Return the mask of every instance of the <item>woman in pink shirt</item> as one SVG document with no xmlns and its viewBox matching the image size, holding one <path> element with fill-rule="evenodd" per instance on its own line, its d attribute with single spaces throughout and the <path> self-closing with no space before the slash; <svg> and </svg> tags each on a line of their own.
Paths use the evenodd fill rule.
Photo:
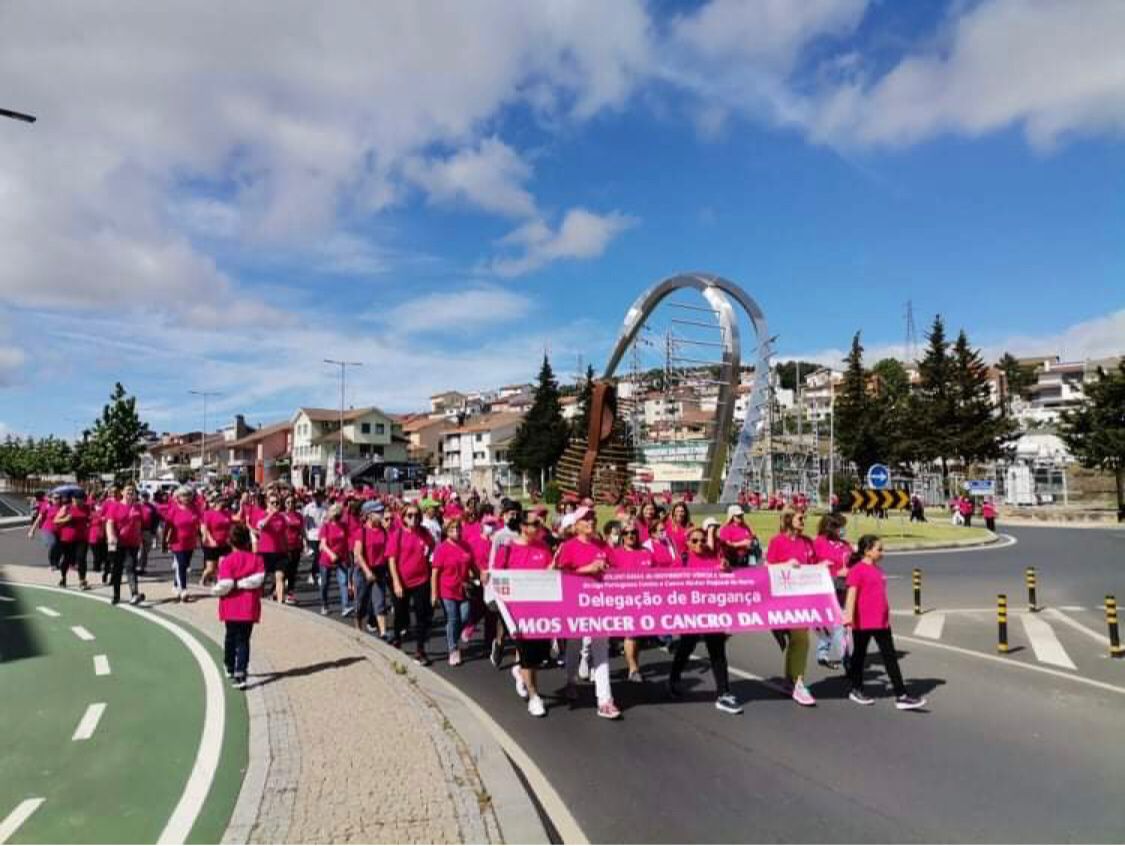
<svg viewBox="0 0 1125 846">
<path fill-rule="evenodd" d="M 193 492 L 189 487 L 183 486 L 177 489 L 174 499 L 168 506 L 164 514 L 167 548 L 172 551 L 174 559 L 174 584 L 177 594 L 177 602 L 189 602 L 188 581 L 193 554 L 200 541 L 201 518 L 193 506 Z"/>
<path fill-rule="evenodd" d="M 629 570 L 650 570 L 654 565 L 653 553 L 641 544 L 639 520 L 630 520 L 621 529 L 622 546 L 611 550 L 611 562 L 614 569 Z M 643 683 L 639 662 L 639 643 L 637 638 L 627 637 L 624 641 L 624 650 L 628 671 L 627 681 L 635 683 Z"/>
<path fill-rule="evenodd" d="M 555 566 L 560 569 L 592 578 L 597 578 L 610 567 L 611 548 L 597 535 L 596 512 L 592 507 L 582 506 L 572 516 L 574 520 L 575 536 L 562 544 L 556 553 Z M 608 638 L 590 638 L 590 659 L 593 666 L 591 674 L 595 684 L 595 690 L 598 703 L 597 716 L 608 719 L 618 719 L 622 715 L 614 702 L 609 677 Z M 573 640 L 568 643 L 566 652 L 567 698 L 572 702 L 577 700 L 577 681 L 579 664 L 581 657 L 580 640 Z"/>
<path fill-rule="evenodd" d="M 771 539 L 766 552 L 767 565 L 784 564 L 798 566 L 816 563 L 817 559 L 812 540 L 804 534 L 805 513 L 785 508 L 780 514 L 780 532 Z M 794 701 L 803 706 L 815 706 L 815 699 L 808 690 L 803 679 L 809 651 L 809 633 L 807 629 L 774 630 L 779 643 L 785 642 L 785 673 L 788 690 Z"/>
<path fill-rule="evenodd" d="M 290 489 L 285 495 L 282 516 L 285 522 L 286 562 L 284 569 L 284 579 L 285 591 L 283 599 L 286 604 L 296 604 L 295 586 L 297 582 L 299 566 L 305 543 L 304 530 L 304 518 L 301 512 L 301 505 L 294 492 Z"/>
<path fill-rule="evenodd" d="M 59 586 L 66 587 L 66 579 L 69 568 L 77 568 L 79 576 L 79 585 L 82 590 L 90 590 L 86 577 L 86 563 L 85 548 L 88 529 L 88 510 L 82 497 L 76 494 L 65 494 L 62 499 L 61 507 L 55 512 L 53 519 L 54 531 L 61 548 L 61 554 L 59 562 L 60 574 Z"/>
<path fill-rule="evenodd" d="M 254 625 L 260 621 L 262 588 L 265 577 L 265 567 L 261 557 L 251 552 L 252 540 L 250 530 L 242 523 L 231 528 L 230 541 L 233 551 L 219 561 L 216 584 L 211 591 L 219 597 L 218 610 L 219 619 L 225 623 L 224 662 L 227 674 L 237 689 L 245 689 L 250 653 L 250 641 Z"/>
<path fill-rule="evenodd" d="M 92 554 L 92 570 L 101 574 L 102 585 L 109 582 L 111 566 L 109 560 L 105 532 L 106 510 L 117 499 L 107 497 L 104 491 L 98 493 L 90 510 L 87 535 L 87 547 Z"/>
<path fill-rule="evenodd" d="M 124 487 L 120 501 L 107 501 L 105 508 L 105 526 L 107 549 L 112 561 L 111 581 L 113 592 L 112 604 L 119 604 L 121 580 L 126 561 L 129 561 L 128 578 L 132 604 L 137 605 L 145 599 L 144 594 L 139 592 L 138 579 L 140 550 L 144 542 L 144 508 L 137 498 L 135 485 L 129 484 Z"/>
<path fill-rule="evenodd" d="M 868 705 L 874 704 L 874 700 L 865 694 L 863 677 L 867 647 L 872 639 L 876 642 L 895 695 L 895 706 L 900 710 L 911 710 L 921 708 L 926 704 L 924 699 L 910 696 L 906 689 L 899 666 L 890 624 L 890 615 L 885 576 L 879 564 L 883 556 L 882 541 L 876 535 L 866 535 L 860 538 L 857 552 L 853 555 L 846 580 L 847 593 L 844 611 L 844 624 L 852 628 L 854 647 L 848 670 L 848 677 L 851 684 L 849 699 L 857 704 Z"/>
<path fill-rule="evenodd" d="M 285 593 L 285 571 L 288 565 L 287 522 L 282 513 L 282 504 L 280 492 L 275 487 L 266 494 L 266 510 L 255 510 L 251 516 L 251 528 L 256 541 L 256 552 L 262 557 L 266 570 L 266 580 L 267 588 L 272 589 L 274 601 L 283 602 Z"/>
<path fill-rule="evenodd" d="M 385 507 L 382 502 L 370 501 L 363 503 L 361 514 L 364 521 L 359 534 L 354 540 L 352 553 L 354 562 L 353 576 L 356 610 L 356 629 L 372 631 L 371 620 L 373 616 L 380 639 L 389 642 L 392 638 L 387 626 L 388 596 L 390 592 L 390 585 L 387 558 L 390 534 L 384 524 L 383 518 Z"/>
<path fill-rule="evenodd" d="M 727 562 L 733 567 L 744 567 L 750 565 L 750 551 L 754 536 L 752 530 L 744 523 L 744 511 L 740 505 L 730 505 L 727 510 L 727 518 L 725 523 L 719 531 L 720 551 Z"/>
<path fill-rule="evenodd" d="M 211 494 L 208 506 L 203 513 L 201 526 L 204 568 L 200 584 L 208 584 L 216 575 L 219 560 L 230 552 L 229 535 L 233 523 L 232 516 L 226 508 L 221 495 L 217 492 Z"/>
<path fill-rule="evenodd" d="M 551 550 L 540 540 L 540 520 L 533 512 L 522 511 L 519 520 L 519 534 L 498 550 L 494 565 L 496 570 L 545 570 L 552 566 Z M 539 693 L 537 683 L 537 671 L 550 656 L 550 640 L 534 639 L 514 634 L 517 651 L 517 664 L 512 671 L 517 693 L 523 699 L 527 700 L 529 714 L 535 717 L 545 717 L 546 708 Z"/>
<path fill-rule="evenodd" d="M 338 503 L 334 503 L 328 510 L 325 520 L 318 533 L 318 563 L 320 570 L 319 586 L 322 606 L 321 615 L 329 614 L 329 577 L 331 572 L 335 571 L 340 598 L 341 617 L 350 610 L 347 604 L 348 592 L 348 579 L 347 558 L 349 537 L 346 525 L 343 520 L 343 506 Z"/>
<path fill-rule="evenodd" d="M 729 635 L 724 633 L 687 633 L 681 635 L 677 644 L 668 681 L 668 693 L 674 699 L 682 695 L 679 684 L 682 673 L 701 637 L 707 649 L 717 692 L 715 707 L 725 713 L 740 714 L 743 710 L 742 702 L 730 691 L 728 665 L 725 646 Z M 689 551 L 686 566 L 694 570 L 727 572 L 732 568 L 720 553 L 717 532 L 717 522 L 709 517 L 702 529 L 693 529 L 688 536 Z"/>
<path fill-rule="evenodd" d="M 431 598 L 435 607 L 440 601 L 445 613 L 449 666 L 459 666 L 461 662 L 459 643 L 464 627 L 468 622 L 470 609 L 465 587 L 474 572 L 473 557 L 470 548 L 462 540 L 461 524 L 459 518 L 451 518 L 443 528 L 444 539 L 434 552 L 431 580 Z"/>
<path fill-rule="evenodd" d="M 417 504 L 410 504 L 403 511 L 403 528 L 393 534 L 388 553 L 394 600 L 395 646 L 400 646 L 404 636 L 410 627 L 410 615 L 413 608 L 415 626 L 414 633 L 415 645 L 414 662 L 424 667 L 430 663 L 426 649 L 432 617 L 432 598 L 430 594 L 430 568 L 429 557 L 435 545 L 434 537 L 421 524 L 421 512 Z"/>
<path fill-rule="evenodd" d="M 688 506 L 682 501 L 676 503 L 672 508 L 667 527 L 667 535 L 675 546 L 682 560 L 686 560 L 688 552 L 688 537 L 693 527 Z"/>
<path fill-rule="evenodd" d="M 842 608 L 846 595 L 845 579 L 848 571 L 848 564 L 853 551 L 851 545 L 840 537 L 847 520 L 845 515 L 838 513 L 828 513 L 821 517 L 813 544 L 815 556 L 818 562 L 826 563 L 835 585 L 838 600 Z M 828 628 L 817 629 L 816 657 L 818 665 L 834 670 L 839 668 L 845 653 L 846 631 L 842 624 Z"/>
<path fill-rule="evenodd" d="M 989 499 L 983 503 L 981 511 L 986 524 L 986 528 L 990 531 L 995 532 L 996 528 L 996 519 L 998 515 L 998 510 L 993 500 Z"/>
</svg>

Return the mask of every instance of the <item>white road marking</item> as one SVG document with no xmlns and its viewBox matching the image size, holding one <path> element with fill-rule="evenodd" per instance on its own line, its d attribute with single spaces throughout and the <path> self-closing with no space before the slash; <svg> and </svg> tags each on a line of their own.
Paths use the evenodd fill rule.
<svg viewBox="0 0 1125 846">
<path fill-rule="evenodd" d="M 945 613 L 931 612 L 921 615 L 914 630 L 914 635 L 918 637 L 922 637 L 934 640 L 940 640 L 945 621 Z"/>
<path fill-rule="evenodd" d="M 110 664 L 107 656 L 103 654 L 93 656 L 94 667 L 96 676 L 103 676 L 111 674 Z"/>
<path fill-rule="evenodd" d="M 14 602 L 16 601 L 14 597 L 4 595 L 0 595 L 0 601 L 5 602 Z"/>
<path fill-rule="evenodd" d="M 72 626 L 71 631 L 80 639 L 86 641 L 91 641 L 95 640 L 95 636 L 82 626 Z"/>
<path fill-rule="evenodd" d="M 1044 613 L 1050 615 L 1054 619 L 1086 635 L 1106 648 L 1108 654 L 1109 643 L 1108 638 L 1108 634 L 1092 629 L 1069 617 L 1060 610 L 1051 608 L 1053 609 L 1047 609 Z"/>
<path fill-rule="evenodd" d="M 62 615 L 53 609 L 45 606 L 37 606 L 37 610 L 46 616 L 54 618 L 60 617 Z"/>
<path fill-rule="evenodd" d="M 37 809 L 46 800 L 42 798 L 30 798 L 22 801 L 0 824 L 0 844 L 4 844 Z"/>
<path fill-rule="evenodd" d="M 197 818 L 214 779 L 221 753 L 225 721 L 224 686 L 217 667 L 203 646 L 186 630 L 160 615 L 139 607 L 125 605 L 125 609 L 163 627 L 188 647 L 200 668 L 205 686 L 205 714 L 199 749 L 182 795 L 157 842 L 161 844 L 181 844 L 185 842 Z M 61 593 L 71 596 L 78 596 L 109 604 L 109 597 L 68 591 L 54 587 L 6 581 L 0 583 Z M 94 637 L 82 629 L 91 641 Z M 76 634 L 81 627 L 72 627 Z"/>
<path fill-rule="evenodd" d="M 928 614 L 939 613 L 947 615 L 956 614 L 974 615 L 975 614 L 995 614 L 997 609 L 994 607 L 989 608 L 972 608 L 950 609 L 932 609 L 926 612 Z M 913 610 L 891 610 L 892 616 L 907 617 L 915 617 Z"/>
<path fill-rule="evenodd" d="M 887 550 L 884 556 L 919 555 L 956 554 L 965 554 L 1002 549 L 1016 545 L 1018 541 L 1015 537 L 1004 534 L 998 534 L 997 537 L 1003 540 L 990 543 L 984 545 L 938 549 Z"/>
<path fill-rule="evenodd" d="M 1115 693 L 1125 695 L 1125 687 L 1110 684 L 1071 673 L 1029 663 L 1016 661 L 1009 658 L 975 651 L 943 643 L 896 634 L 894 638 L 898 641 L 954 652 L 958 654 L 1000 664 L 1008 668 L 1041 673 Z"/>
<path fill-rule="evenodd" d="M 72 737 L 72 741 L 87 740 L 92 736 L 106 708 L 106 703 L 93 703 L 88 706 Z"/>
<path fill-rule="evenodd" d="M 1028 639 L 1037 659 L 1041 662 L 1073 670 L 1077 669 L 1076 665 L 1071 660 L 1049 624 L 1036 615 L 1022 612 L 1019 616 L 1024 627 Z"/>
<path fill-rule="evenodd" d="M 1059 610 L 1069 612 L 1082 612 L 1087 609 L 1083 606 L 1079 606 L 1070 605 L 1066 606 L 1059 606 Z"/>
</svg>

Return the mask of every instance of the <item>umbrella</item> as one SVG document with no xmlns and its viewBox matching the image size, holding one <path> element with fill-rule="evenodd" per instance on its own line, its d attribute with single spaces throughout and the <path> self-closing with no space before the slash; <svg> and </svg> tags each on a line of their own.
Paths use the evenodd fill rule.
<svg viewBox="0 0 1125 846">
<path fill-rule="evenodd" d="M 83 488 L 76 484 L 63 484 L 49 491 L 51 496 L 84 496 L 85 492 Z"/>
</svg>

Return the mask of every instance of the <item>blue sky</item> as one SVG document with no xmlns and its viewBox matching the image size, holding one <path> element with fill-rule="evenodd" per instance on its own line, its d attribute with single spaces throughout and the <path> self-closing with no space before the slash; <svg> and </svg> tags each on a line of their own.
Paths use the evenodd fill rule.
<svg viewBox="0 0 1125 846">
<path fill-rule="evenodd" d="M 1066 3 L 1048 0 L 900 3 L 853 0 L 574 3 L 338 3 L 314 15 L 303 4 L 247 4 L 232 12 L 171 2 L 157 15 L 129 2 L 97 10 L 47 2 L 0 9 L 0 73 L 6 81 L 3 105 L 39 113 L 39 124 L 0 127 L 0 432 L 69 434 L 96 414 L 115 380 L 124 382 L 158 431 L 198 427 L 202 408 L 188 389 L 216 390 L 212 420 L 243 411 L 253 422 L 278 420 L 300 404 L 336 404 L 336 382 L 323 357 L 359 359 L 348 401 L 400 411 L 421 408 L 434 390 L 487 387 L 532 377 L 545 347 L 562 373 L 572 373 L 578 356 L 602 365 L 625 310 L 645 286 L 680 270 L 706 270 L 741 283 L 764 307 L 781 354 L 834 362 L 858 329 L 873 356 L 902 353 L 905 301 L 912 300 L 920 335 L 938 311 L 992 356 L 1006 349 L 1081 357 L 1125 352 L 1125 5 L 1112 0 Z"/>
</svg>

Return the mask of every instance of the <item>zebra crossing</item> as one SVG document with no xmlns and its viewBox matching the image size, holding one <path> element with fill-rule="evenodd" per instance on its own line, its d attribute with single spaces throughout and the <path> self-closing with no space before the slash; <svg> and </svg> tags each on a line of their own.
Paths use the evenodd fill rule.
<svg viewBox="0 0 1125 846">
<path fill-rule="evenodd" d="M 1100 609 L 1078 606 L 1068 606 L 1064 608 L 1046 608 L 1039 611 L 1015 610 L 1009 612 L 1009 630 L 1010 654 L 1013 660 L 1034 662 L 1072 672 L 1081 672 L 1080 667 L 1108 658 L 1108 642 L 1105 634 L 1075 618 L 1077 614 L 1093 616 Z M 996 654 L 997 636 L 996 608 L 971 608 L 955 609 L 933 608 L 917 616 L 911 611 L 892 611 L 892 625 L 896 632 L 926 641 L 943 643 L 990 654 Z"/>
</svg>

